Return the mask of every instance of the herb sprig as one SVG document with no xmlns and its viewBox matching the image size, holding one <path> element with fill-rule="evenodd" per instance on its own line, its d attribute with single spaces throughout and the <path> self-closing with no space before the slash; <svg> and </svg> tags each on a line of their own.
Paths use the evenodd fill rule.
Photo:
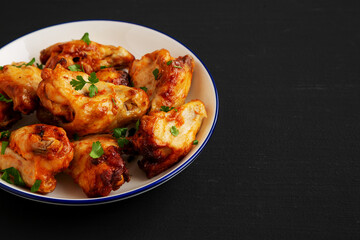
<svg viewBox="0 0 360 240">
<path fill-rule="evenodd" d="M 97 77 L 95 72 L 92 72 L 88 78 L 88 81 L 84 80 L 84 78 L 80 75 L 76 76 L 76 79 L 72 79 L 70 82 L 70 83 L 75 89 L 76 90 L 81 90 L 87 83 L 91 84 L 89 88 L 89 97 L 93 97 L 98 93 L 98 89 L 95 85 L 99 80 Z"/>
</svg>

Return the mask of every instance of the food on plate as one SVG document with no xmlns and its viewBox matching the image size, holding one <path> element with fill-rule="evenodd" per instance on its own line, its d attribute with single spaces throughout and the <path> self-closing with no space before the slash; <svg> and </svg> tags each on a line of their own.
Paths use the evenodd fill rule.
<svg viewBox="0 0 360 240">
<path fill-rule="evenodd" d="M 19 62 L 8 65 L 3 66 L 0 72 L 0 89 L 6 99 L 11 99 L 13 104 L 14 111 L 19 111 L 24 114 L 29 114 L 35 111 L 38 105 L 38 98 L 36 93 L 39 83 L 42 81 L 41 76 L 41 70 L 37 67 L 33 66 L 34 59 L 28 63 L 23 62 Z"/>
<path fill-rule="evenodd" d="M 99 71 L 103 67 L 113 66 L 111 67 L 128 68 L 134 59 L 133 55 L 125 49 L 120 46 L 117 47 L 109 45 L 103 45 L 90 40 L 89 36 L 86 32 L 81 40 L 75 40 L 67 42 L 54 44 L 41 51 L 40 58 L 41 63 L 45 65 L 46 68 L 54 68 L 61 61 L 66 64 L 66 68 L 76 64 L 88 74 Z"/>
<path fill-rule="evenodd" d="M 86 32 L 81 40 L 57 43 L 42 50 L 40 54 L 40 62 L 45 65 L 44 70 L 40 65 L 34 66 L 35 58 L 28 62 L 19 62 L 0 67 L 0 129 L 7 129 L 24 115 L 36 111 L 36 117 L 41 123 L 22 127 L 12 132 L 4 131 L 0 133 L 1 154 L 0 159 L 1 179 L 16 184 L 31 187 L 32 192 L 51 193 L 56 187 L 55 174 L 62 171 L 68 173 L 88 197 L 103 197 L 118 189 L 126 182 L 130 182 L 130 174 L 121 155 L 126 154 L 132 157 L 140 155 L 138 165 L 149 179 L 172 167 L 189 153 L 193 146 L 197 144 L 196 136 L 204 119 L 207 115 L 204 103 L 199 100 L 195 100 L 185 103 L 191 85 L 195 62 L 190 55 L 172 57 L 167 49 L 156 50 L 137 59 L 126 49 L 109 45 L 103 45 L 90 40 L 89 36 Z"/>
<path fill-rule="evenodd" d="M 4 170 L 14 168 L 18 170 L 25 185 L 31 187 L 35 184 L 39 184 L 37 192 L 44 193 L 52 192 L 56 186 L 56 180 L 54 177 L 55 174 L 62 171 L 67 168 L 70 162 L 73 158 L 73 148 L 63 128 L 42 124 L 35 124 L 19 128 L 11 133 L 9 140 L 2 139 L 1 143 L 2 149 L 0 156 L 0 169 Z"/>
<path fill-rule="evenodd" d="M 203 120 L 207 115 L 204 104 L 199 100 L 193 100 L 180 107 L 172 109 L 168 111 L 154 111 L 142 117 L 140 122 L 139 129 L 134 136 L 128 139 L 135 149 L 144 157 L 138 162 L 140 168 L 144 170 L 148 178 L 151 178 L 164 171 L 176 163 L 190 151 L 196 139 L 196 135 L 199 130 Z"/>
<path fill-rule="evenodd" d="M 61 121 L 60 126 L 64 128 L 68 133 L 76 133 L 80 136 L 96 133 L 100 133 L 109 132 L 116 127 L 123 126 L 137 120 L 146 113 L 149 105 L 148 95 L 142 90 L 135 88 L 99 81 L 94 73 L 89 75 L 83 72 L 78 72 L 67 70 L 60 63 L 54 69 L 46 68 L 41 72 L 43 80 L 39 85 L 37 93 L 43 106 L 53 115 Z"/>
<path fill-rule="evenodd" d="M 124 161 L 120 154 L 121 152 L 116 140 L 110 134 L 104 134 L 102 135 L 93 135 L 85 137 L 73 142 L 74 146 L 74 158 L 71 163 L 68 170 L 69 173 L 77 184 L 82 188 L 85 194 L 89 197 L 97 197 L 106 196 L 113 190 L 119 189 L 122 184 L 130 180 L 129 174 Z"/>
<path fill-rule="evenodd" d="M 133 83 L 134 87 L 147 89 L 147 93 L 149 97 L 151 106 L 150 111 L 154 111 L 159 110 L 161 106 L 176 107 L 183 105 L 190 89 L 194 67 L 194 61 L 192 57 L 188 55 L 176 58 L 173 58 L 167 49 L 161 49 L 145 55 L 139 60 L 134 61 L 129 71 L 130 76 Z"/>
</svg>

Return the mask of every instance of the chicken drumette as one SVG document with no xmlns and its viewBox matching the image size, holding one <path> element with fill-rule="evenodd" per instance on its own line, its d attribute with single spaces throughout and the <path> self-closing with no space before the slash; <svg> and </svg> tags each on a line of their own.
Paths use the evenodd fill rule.
<svg viewBox="0 0 360 240">
<path fill-rule="evenodd" d="M 110 135 L 104 134 L 102 135 L 91 135 L 74 142 L 74 158 L 69 167 L 68 172 L 74 180 L 83 190 L 88 197 L 97 197 L 106 196 L 113 190 L 119 189 L 122 184 L 130 180 L 128 171 L 123 160 L 120 155 L 120 150 L 115 139 Z M 90 154 L 92 150 L 92 145 L 97 142 L 100 143 L 104 153 L 100 157 L 96 158 L 91 157 Z"/>
<path fill-rule="evenodd" d="M 73 148 L 67 137 L 66 132 L 61 128 L 43 124 L 36 124 L 34 125 L 26 126 L 13 131 L 10 136 L 9 144 L 4 153 L 0 155 L 0 169 L 6 169 L 12 167 L 16 168 L 20 173 L 22 178 L 27 186 L 30 187 L 34 184 L 36 180 L 42 180 L 38 192 L 43 193 L 48 193 L 53 191 L 56 186 L 56 180 L 54 177 L 55 174 L 67 168 L 70 162 L 73 158 Z"/>
</svg>

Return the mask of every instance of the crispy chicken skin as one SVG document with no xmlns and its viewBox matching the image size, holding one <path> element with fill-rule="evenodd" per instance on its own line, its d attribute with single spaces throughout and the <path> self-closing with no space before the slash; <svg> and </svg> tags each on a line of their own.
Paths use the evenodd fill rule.
<svg viewBox="0 0 360 240">
<path fill-rule="evenodd" d="M 117 69 L 110 67 L 112 68 L 108 68 L 102 69 L 96 72 L 96 75 L 99 79 L 101 81 L 112 83 L 116 85 L 121 85 L 130 86 L 129 75 L 127 72 L 120 70 L 115 70 Z"/>
<path fill-rule="evenodd" d="M 180 160 L 191 150 L 193 141 L 195 140 L 196 135 L 200 128 L 203 119 L 207 116 L 204 104 L 199 100 L 194 100 L 176 109 L 178 111 L 172 110 L 168 112 L 158 111 L 151 112 L 141 118 L 139 129 L 130 141 L 136 151 L 143 155 L 143 159 L 138 162 L 139 167 L 144 170 L 148 178 L 151 178 L 155 176 L 169 168 Z M 174 125 L 180 133 L 176 136 L 172 135 L 170 130 Z"/>
<path fill-rule="evenodd" d="M 12 132 L 9 141 L 9 145 L 6 149 L 4 155 L 0 155 L 0 169 L 5 169 L 11 167 L 18 169 L 26 185 L 30 187 L 34 184 L 37 179 L 41 180 L 41 184 L 38 192 L 43 193 L 48 193 L 53 191 L 56 186 L 56 180 L 54 177 L 55 174 L 67 168 L 70 162 L 73 158 L 73 148 L 63 128 L 42 124 L 36 124 L 34 125 L 26 126 L 18 129 Z"/>
<path fill-rule="evenodd" d="M 13 108 L 15 111 L 19 111 L 24 114 L 30 114 L 37 108 L 38 104 L 38 98 L 36 94 L 37 87 L 42 80 L 41 77 L 41 70 L 33 65 L 26 66 L 24 62 L 18 62 L 11 65 L 5 65 L 1 71 L 0 69 L 0 90 L 13 100 Z M 21 65 L 21 67 L 15 67 Z"/>
<path fill-rule="evenodd" d="M 115 139 L 110 134 L 104 134 L 102 135 L 91 135 L 74 142 L 74 158 L 69 167 L 68 172 L 74 180 L 83 190 L 88 197 L 96 197 L 107 196 L 113 190 L 119 189 L 122 184 L 130 180 L 129 174 L 124 162 L 120 155 L 120 150 Z M 99 158 L 93 158 L 89 155 L 92 149 L 92 143 L 98 141 L 99 141 L 105 153 Z"/>
<path fill-rule="evenodd" d="M 45 68 L 42 73 L 43 80 L 40 84 L 37 93 L 43 106 L 53 115 L 62 122 L 60 126 L 64 128 L 68 133 L 76 133 L 80 136 L 96 133 L 101 133 L 108 132 L 117 127 L 124 126 L 138 119 L 145 114 L 148 108 L 149 104 L 148 96 L 143 90 L 120 85 L 99 81 L 96 85 L 98 92 L 94 97 L 89 97 L 89 84 L 87 84 L 80 90 L 76 90 L 71 86 L 70 81 L 80 75 L 87 80 L 88 74 L 81 72 L 73 72 L 66 69 L 59 64 L 55 69 Z"/>
<path fill-rule="evenodd" d="M 151 106 L 150 111 L 160 110 L 161 106 L 176 107 L 183 105 L 190 89 L 193 71 L 195 64 L 193 58 L 188 55 L 176 58 L 171 57 L 169 51 L 165 49 L 161 49 L 145 55 L 139 60 L 134 61 L 129 71 L 130 76 L 134 86 L 138 88 L 143 87 L 147 87 L 147 93 L 151 102 Z M 158 68 L 158 76 L 156 80 L 153 71 Z"/>
<path fill-rule="evenodd" d="M 67 42 L 61 43 L 57 43 L 41 51 L 40 56 L 40 60 L 43 65 L 44 63 L 46 68 L 54 68 L 59 61 L 65 60 L 66 64 L 66 68 L 71 65 L 76 64 L 83 66 L 84 71 L 89 74 L 92 72 L 96 72 L 99 71 L 101 66 L 109 66 L 125 68 L 129 67 L 134 60 L 134 56 L 129 52 L 125 49 L 119 46 L 117 47 L 109 45 L 103 45 L 92 41 L 89 45 L 85 42 L 81 40 L 75 40 Z"/>
</svg>

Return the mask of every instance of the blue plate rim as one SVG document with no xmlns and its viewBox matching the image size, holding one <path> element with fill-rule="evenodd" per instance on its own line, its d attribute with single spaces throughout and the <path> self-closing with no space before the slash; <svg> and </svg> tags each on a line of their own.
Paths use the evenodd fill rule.
<svg viewBox="0 0 360 240">
<path fill-rule="evenodd" d="M 219 100 L 218 93 L 215 82 L 210 72 L 207 67 L 201 59 L 189 48 L 184 44 L 178 40 L 167 34 L 154 28 L 139 24 L 124 21 L 108 20 L 104 19 L 96 20 L 86 20 L 66 22 L 48 26 L 26 34 L 14 40 L 3 46 L 0 50 L 5 47 L 19 39 L 24 37 L 35 32 L 54 27 L 73 23 L 90 22 L 95 22 L 104 21 L 118 23 L 124 23 L 141 27 L 147 28 L 162 34 L 172 39 L 177 42 L 183 46 L 195 56 L 198 57 L 197 58 L 205 68 L 211 79 L 213 86 L 215 94 L 216 100 L 216 106 L 214 120 L 208 135 L 205 140 L 199 148 L 188 160 L 168 174 L 149 184 L 134 190 L 116 195 L 112 196 L 108 196 L 99 198 L 77 199 L 72 199 L 50 198 L 45 196 L 32 194 L 15 189 L 0 182 L 0 188 L 8 192 L 27 199 L 41 202 L 45 203 L 63 205 L 84 205 L 103 204 L 126 199 L 140 194 L 150 190 L 164 183 L 172 178 L 182 171 L 192 163 L 199 155 L 206 145 L 213 133 L 218 120 L 219 106 Z"/>
</svg>

